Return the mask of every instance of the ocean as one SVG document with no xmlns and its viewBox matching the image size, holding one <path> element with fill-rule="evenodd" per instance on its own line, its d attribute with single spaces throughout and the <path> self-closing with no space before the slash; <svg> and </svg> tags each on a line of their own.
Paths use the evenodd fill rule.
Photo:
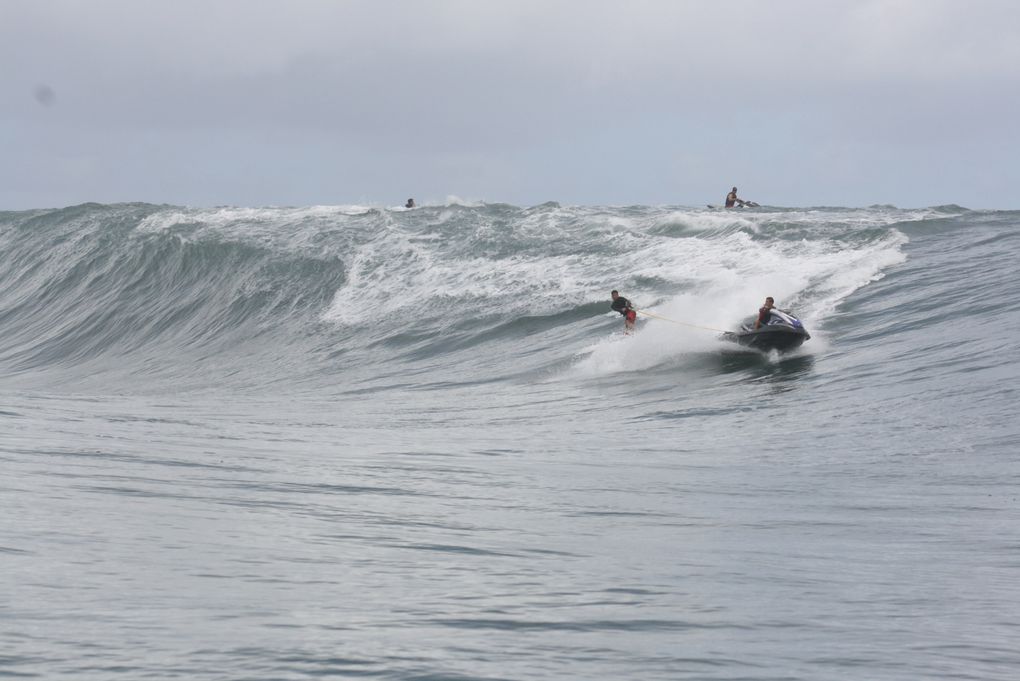
<svg viewBox="0 0 1020 681">
<path fill-rule="evenodd" d="M 679 206 L 518 206 L 452 201 L 409 210 L 371 206 L 193 208 L 137 203 L 0 213 L 0 677 L 52 679 L 257 679 L 362 678 L 457 681 L 511 679 L 883 680 L 1020 678 L 1020 276 L 1020 213 L 955 206 L 714 210 Z M 813 338 L 791 354 L 762 354 L 719 338 L 756 312 L 767 294 L 802 319 Z M 647 311 L 631 336 L 608 306 L 613 288 Z"/>
</svg>

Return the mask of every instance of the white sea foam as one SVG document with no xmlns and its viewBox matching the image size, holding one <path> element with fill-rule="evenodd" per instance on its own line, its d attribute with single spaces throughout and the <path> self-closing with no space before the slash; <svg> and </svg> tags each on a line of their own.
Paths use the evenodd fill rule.
<svg viewBox="0 0 1020 681">
<path fill-rule="evenodd" d="M 742 233 L 711 240 L 647 238 L 631 233 L 617 237 L 628 246 L 623 253 L 556 255 L 524 254 L 498 260 L 477 256 L 455 258 L 442 250 L 443 240 L 432 232 L 423 239 L 394 229 L 383 239 L 361 246 L 350 263 L 348 280 L 322 318 L 344 324 L 360 324 L 384 314 L 440 314 L 443 308 L 468 306 L 465 313 L 549 313 L 602 296 L 632 276 L 686 288 L 686 292 L 673 296 L 653 287 L 624 292 L 640 305 L 655 305 L 649 311 L 689 323 L 721 330 L 733 328 L 757 309 L 765 295 L 773 295 L 782 307 L 794 305 L 807 324 L 818 324 L 842 299 L 903 258 L 898 249 L 904 238 L 893 235 L 882 241 L 854 249 L 829 242 L 775 242 L 765 245 Z M 714 339 L 714 335 L 654 319 L 643 324 L 642 339 L 628 344 L 647 366 L 683 348 L 708 346 L 701 339 Z"/>
<path fill-rule="evenodd" d="M 225 233 L 233 233 L 243 235 L 260 226 L 276 231 L 282 226 L 312 219 L 327 219 L 333 217 L 367 215 L 376 209 L 368 205 L 321 205 L 291 208 L 285 207 L 236 207 L 228 206 L 212 208 L 174 208 L 153 213 L 140 221 L 137 230 L 143 232 L 157 232 L 183 225 L 193 226 Z"/>
<path fill-rule="evenodd" d="M 645 310 L 663 319 L 643 316 L 635 335 L 602 343 L 583 349 L 576 369 L 585 374 L 650 369 L 681 355 L 726 347 L 719 332 L 736 329 L 743 320 L 753 315 L 767 294 L 773 296 L 781 308 L 792 307 L 809 329 L 820 327 L 842 301 L 862 286 L 883 276 L 884 270 L 905 260 L 901 247 L 907 239 L 895 230 L 879 240 L 854 247 L 832 241 L 759 243 L 742 233 L 711 241 L 688 240 L 682 245 L 667 246 L 655 253 L 636 253 L 632 264 L 639 273 L 675 281 L 684 276 L 692 283 L 689 291 L 655 300 L 653 291 L 626 293 L 640 307 L 643 295 L 651 294 L 656 302 Z"/>
</svg>

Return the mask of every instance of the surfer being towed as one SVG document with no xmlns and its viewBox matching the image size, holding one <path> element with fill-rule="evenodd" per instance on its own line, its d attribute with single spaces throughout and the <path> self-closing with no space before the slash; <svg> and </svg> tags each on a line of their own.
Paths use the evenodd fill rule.
<svg viewBox="0 0 1020 681">
<path fill-rule="evenodd" d="M 611 309 L 623 315 L 625 320 L 625 332 L 629 334 L 634 328 L 636 317 L 636 311 L 629 300 L 619 294 L 618 290 L 612 290 L 611 293 L 612 300 Z"/>
</svg>

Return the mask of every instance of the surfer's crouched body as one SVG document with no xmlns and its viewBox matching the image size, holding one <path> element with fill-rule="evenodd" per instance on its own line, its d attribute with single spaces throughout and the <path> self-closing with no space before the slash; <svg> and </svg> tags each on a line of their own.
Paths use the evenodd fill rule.
<svg viewBox="0 0 1020 681">
<path fill-rule="evenodd" d="M 611 292 L 612 301 L 611 309 L 623 315 L 625 319 L 625 329 L 629 331 L 633 329 L 636 319 L 636 312 L 628 299 L 620 295 L 616 289 Z"/>
</svg>

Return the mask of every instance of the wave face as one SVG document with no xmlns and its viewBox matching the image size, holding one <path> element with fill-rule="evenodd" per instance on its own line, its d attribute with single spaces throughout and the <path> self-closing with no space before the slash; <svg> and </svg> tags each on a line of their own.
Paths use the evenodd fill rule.
<svg viewBox="0 0 1020 681">
<path fill-rule="evenodd" d="M 593 376 L 654 369 L 688 352 L 719 349 L 715 333 L 652 320 L 632 339 L 621 338 L 619 317 L 608 313 L 608 290 L 615 288 L 658 315 L 713 329 L 730 329 L 755 310 L 766 293 L 798 313 L 824 344 L 826 331 L 851 296 L 905 263 L 910 239 L 1015 223 L 1016 214 L 974 212 L 954 206 L 905 211 L 891 207 L 729 211 L 656 207 L 566 207 L 551 203 L 528 208 L 499 204 L 430 206 L 412 210 L 341 207 L 195 209 L 142 204 L 96 205 L 0 214 L 0 319 L 4 327 L 0 372 L 32 386 L 58 383 L 66 390 L 119 392 L 236 390 L 364 390 L 396 385 L 394 368 L 422 383 L 452 381 L 486 383 L 563 373 Z M 922 301 L 938 290 L 937 281 L 924 270 L 910 270 L 911 278 L 900 282 L 895 296 Z M 974 313 L 962 306 L 946 312 L 965 321 Z M 876 318 L 868 326 L 878 332 L 896 320 Z"/>
</svg>

